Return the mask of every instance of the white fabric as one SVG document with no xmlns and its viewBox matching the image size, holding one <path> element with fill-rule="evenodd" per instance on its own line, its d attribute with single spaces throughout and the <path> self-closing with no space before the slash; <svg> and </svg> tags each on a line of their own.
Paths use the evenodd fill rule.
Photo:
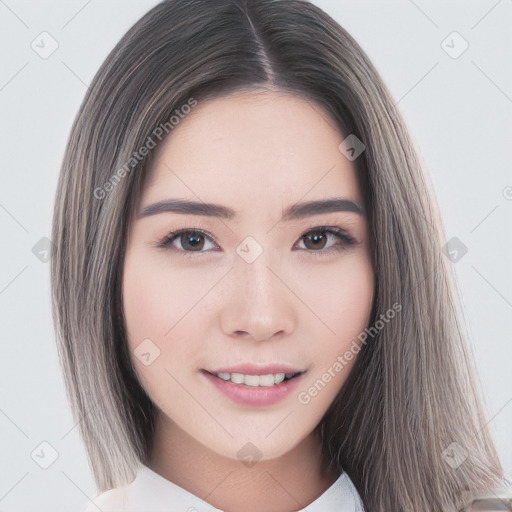
<svg viewBox="0 0 512 512">
<path fill-rule="evenodd" d="M 82 512 L 223 512 L 188 491 L 161 476 L 145 465 L 140 465 L 135 478 L 131 483 L 105 492 L 97 496 L 85 506 Z M 357 491 L 347 474 L 343 472 L 333 484 L 320 496 L 305 508 L 297 512 L 364 512 L 363 506 Z"/>
</svg>

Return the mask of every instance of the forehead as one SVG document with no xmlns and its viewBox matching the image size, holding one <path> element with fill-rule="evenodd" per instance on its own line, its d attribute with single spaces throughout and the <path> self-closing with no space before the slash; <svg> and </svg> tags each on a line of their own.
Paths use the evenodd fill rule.
<svg viewBox="0 0 512 512">
<path fill-rule="evenodd" d="M 322 106 L 303 97 L 284 92 L 243 91 L 198 103 L 173 129 L 157 148 L 143 194 L 142 205 L 171 197 L 185 198 L 229 204 L 236 210 L 242 211 L 249 207 L 284 205 L 295 201 L 340 196 L 362 203 L 354 165 L 337 149 L 345 137 Z"/>
</svg>

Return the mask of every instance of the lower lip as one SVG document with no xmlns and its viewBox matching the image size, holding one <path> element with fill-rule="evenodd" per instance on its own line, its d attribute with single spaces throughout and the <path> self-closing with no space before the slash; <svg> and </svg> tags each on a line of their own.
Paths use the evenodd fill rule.
<svg viewBox="0 0 512 512">
<path fill-rule="evenodd" d="M 250 386 L 242 384 L 237 384 L 220 378 L 202 369 L 201 373 L 218 389 L 229 398 L 235 402 L 242 405 L 259 406 L 271 405 L 279 402 L 288 396 L 297 386 L 306 372 L 302 373 L 291 379 L 286 380 L 272 386 Z"/>
</svg>

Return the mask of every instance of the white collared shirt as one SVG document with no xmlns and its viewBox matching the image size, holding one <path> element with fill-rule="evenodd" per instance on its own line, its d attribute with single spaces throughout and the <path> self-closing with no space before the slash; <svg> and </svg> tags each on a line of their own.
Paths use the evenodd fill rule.
<svg viewBox="0 0 512 512">
<path fill-rule="evenodd" d="M 82 512 L 223 512 L 176 484 L 166 479 L 145 465 L 141 464 L 138 469 L 134 480 L 130 484 L 101 493 L 86 505 Z M 343 472 L 333 484 L 321 495 L 306 507 L 297 512 L 365 512 L 357 491 L 347 474 Z"/>
</svg>

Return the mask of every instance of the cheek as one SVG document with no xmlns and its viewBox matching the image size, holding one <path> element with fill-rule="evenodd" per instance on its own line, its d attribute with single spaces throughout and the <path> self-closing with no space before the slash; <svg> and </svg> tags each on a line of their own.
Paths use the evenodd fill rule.
<svg viewBox="0 0 512 512">
<path fill-rule="evenodd" d="M 309 338 L 313 339 L 318 350 L 313 351 L 311 373 L 297 392 L 297 401 L 301 406 L 303 415 L 307 414 L 315 418 L 320 418 L 331 404 L 346 380 L 356 360 L 360 343 L 358 336 L 366 329 L 371 310 L 374 291 L 374 275 L 369 259 L 364 258 L 360 258 L 347 259 L 335 269 L 331 268 L 315 272 L 316 288 L 313 288 L 313 277 L 304 284 L 304 293 L 309 293 L 307 297 L 308 304 L 317 317 L 311 315 L 308 327 Z M 316 289 L 318 293 L 311 293 L 311 289 Z"/>
<path fill-rule="evenodd" d="M 130 354 L 140 380 L 151 388 L 158 388 L 162 380 L 169 380 L 168 372 L 180 379 L 185 379 L 191 367 L 195 366 L 204 346 L 194 340 L 207 339 L 210 317 L 205 296 L 219 278 L 215 273 L 205 278 L 204 273 L 187 272 L 172 266 L 165 254 L 159 255 L 148 254 L 141 250 L 128 254 L 125 260 L 123 276 L 123 304 Z M 146 360 L 140 355 L 149 352 L 151 356 L 145 356 Z M 183 361 L 191 362 L 189 366 L 182 364 Z"/>
<path fill-rule="evenodd" d="M 356 337 L 366 326 L 371 312 L 374 290 L 374 278 L 372 269 L 368 261 L 363 260 L 358 262 L 354 267 L 353 272 L 347 272 L 340 276 L 336 281 L 336 286 L 332 286 L 331 291 L 332 307 L 327 310 L 332 320 L 333 330 L 340 335 L 343 339 Z"/>
<path fill-rule="evenodd" d="M 337 265 L 327 266 L 323 268 L 319 266 L 305 279 L 301 283 L 301 293 L 312 313 L 311 322 L 315 321 L 318 325 L 318 333 L 326 341 L 332 340 L 334 345 L 342 343 L 347 337 L 356 336 L 365 328 L 370 314 L 374 291 L 374 275 L 369 259 L 355 253 Z"/>
<path fill-rule="evenodd" d="M 172 376 L 181 383 L 183 367 L 178 361 L 191 360 L 191 344 L 186 343 L 185 330 L 190 334 L 191 322 L 197 322 L 197 313 L 200 309 L 193 309 L 192 305 L 197 302 L 199 290 L 194 290 L 187 281 L 183 272 L 172 271 L 163 257 L 149 255 L 141 250 L 128 253 L 125 259 L 123 274 L 123 290 L 122 294 L 124 317 L 127 333 L 129 350 L 133 365 L 140 382 L 156 404 L 164 411 L 166 406 L 166 396 L 176 396 L 178 403 L 183 392 Z"/>
<path fill-rule="evenodd" d="M 345 259 L 339 266 L 321 269 L 317 269 L 311 277 L 302 283 L 302 294 L 312 314 L 308 316 L 308 337 L 315 341 L 316 346 L 322 348 L 314 354 L 315 375 L 319 374 L 330 369 L 338 388 L 342 385 L 354 363 L 358 352 L 357 348 L 360 344 L 358 337 L 366 329 L 370 315 L 374 292 L 374 276 L 370 261 L 360 255 Z M 342 369 L 336 363 L 344 354 Z"/>
<path fill-rule="evenodd" d="M 164 258 L 152 258 L 146 257 L 142 254 L 134 254 L 127 257 L 125 262 L 123 280 L 123 301 L 126 325 L 129 333 L 130 344 L 135 344 L 143 338 L 153 338 L 161 340 L 171 335 L 190 314 L 194 304 L 199 300 L 201 291 L 196 288 L 186 273 L 174 271 L 167 266 Z"/>
</svg>

